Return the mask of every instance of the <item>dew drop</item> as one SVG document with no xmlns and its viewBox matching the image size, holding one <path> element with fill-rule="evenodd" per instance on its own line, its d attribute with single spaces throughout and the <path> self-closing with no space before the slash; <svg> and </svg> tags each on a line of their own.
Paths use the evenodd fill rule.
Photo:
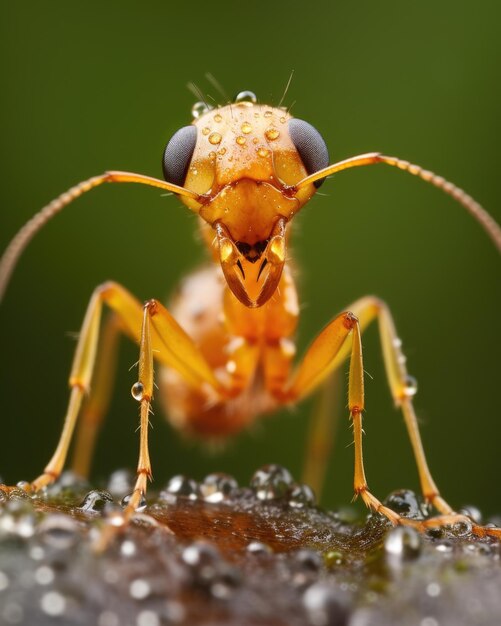
<svg viewBox="0 0 501 626">
<path fill-rule="evenodd" d="M 270 118 L 273 116 L 273 112 L 269 110 L 267 110 L 266 112 L 265 110 L 264 117 L 269 119 Z"/>
<path fill-rule="evenodd" d="M 226 153 L 227 149 L 223 147 L 218 150 L 218 154 L 222 156 Z"/>
<path fill-rule="evenodd" d="M 159 499 L 168 502 L 175 502 L 178 497 L 183 497 L 192 500 L 198 499 L 200 495 L 200 488 L 197 482 L 182 475 L 178 475 L 171 478 L 164 490 L 161 491 L 159 495 Z"/>
<path fill-rule="evenodd" d="M 221 115 L 219 113 L 214 116 L 214 121 L 218 123 L 220 123 L 222 120 L 223 119 Z"/>
<path fill-rule="evenodd" d="M 257 97 L 255 93 L 251 91 L 247 90 L 246 90 L 239 92 L 235 97 L 234 101 L 237 103 L 243 102 L 247 102 L 255 104 L 257 103 Z"/>
<path fill-rule="evenodd" d="M 257 154 L 261 157 L 265 158 L 269 156 L 270 152 L 268 149 L 264 148 L 260 148 L 257 150 Z"/>
<path fill-rule="evenodd" d="M 197 102 L 192 106 L 191 113 L 193 118 L 195 119 L 199 119 L 202 115 L 206 114 L 209 110 L 208 106 L 203 102 Z"/>
<path fill-rule="evenodd" d="M 251 480 L 250 486 L 254 491 L 258 499 L 263 500 L 269 500 L 283 498 L 287 493 L 293 482 L 291 474 L 284 468 L 278 465 L 272 464 L 264 466 L 255 472 Z"/>
<path fill-rule="evenodd" d="M 399 490 L 392 493 L 385 499 L 384 504 L 391 509 L 404 517 L 415 519 L 423 519 L 427 513 L 426 511 L 414 492 L 410 490 Z"/>
<path fill-rule="evenodd" d="M 398 526 L 389 532 L 385 539 L 384 547 L 388 562 L 393 566 L 399 566 L 404 562 L 414 560 L 420 555 L 422 546 L 422 541 L 418 532 L 413 528 L 406 526 Z"/>
<path fill-rule="evenodd" d="M 246 142 L 246 138 L 242 136 L 237 136 L 236 141 L 237 144 L 241 146 L 243 146 Z"/>
<path fill-rule="evenodd" d="M 42 609 L 47 615 L 54 616 L 58 616 L 62 615 L 65 611 L 66 607 L 66 600 L 63 595 L 56 591 L 50 591 L 42 596 L 40 603 Z"/>
<path fill-rule="evenodd" d="M 109 492 L 102 490 L 93 490 L 88 492 L 81 503 L 78 508 L 90 513 L 102 513 L 106 504 L 109 502 L 113 502 L 113 498 Z"/>
<path fill-rule="evenodd" d="M 241 132 L 245 134 L 248 134 L 252 132 L 252 125 L 249 123 L 247 122 L 243 122 L 241 126 Z"/>
<path fill-rule="evenodd" d="M 280 131 L 274 127 L 270 126 L 265 131 L 265 136 L 269 141 L 273 141 L 277 139 L 280 135 Z"/>
<path fill-rule="evenodd" d="M 310 586 L 303 595 L 303 602 L 308 618 L 308 623 L 314 626 L 329 626 L 339 624 L 345 624 L 347 619 L 347 613 L 345 604 L 339 596 L 339 592 L 335 587 L 324 582 L 317 582 Z"/>
<path fill-rule="evenodd" d="M 204 500 L 211 503 L 221 502 L 230 498 L 232 494 L 238 487 L 238 483 L 233 477 L 223 473 L 213 473 L 206 477 L 200 487 Z"/>
<path fill-rule="evenodd" d="M 315 504 L 315 495 L 312 489 L 308 485 L 304 484 L 294 485 L 289 491 L 288 496 L 288 502 L 291 507 L 298 508 L 302 508 L 312 506 Z"/>
<path fill-rule="evenodd" d="M 35 579 L 38 584 L 43 585 L 47 585 L 51 584 L 54 580 L 54 570 L 50 567 L 46 565 L 42 565 L 36 569 L 35 574 Z"/>
<path fill-rule="evenodd" d="M 202 134 L 205 136 L 209 134 L 211 131 L 212 130 L 208 127 L 204 127 L 202 130 Z"/>
<path fill-rule="evenodd" d="M 129 587 L 129 592 L 131 597 L 135 599 L 140 600 L 147 598 L 151 592 L 151 587 L 148 581 L 141 579 L 137 579 L 132 581 Z"/>
<path fill-rule="evenodd" d="M 131 540 L 126 539 L 128 540 L 123 541 L 123 542 L 120 547 L 120 553 L 124 556 L 129 557 L 134 556 L 137 552 L 137 547 L 135 543 Z"/>
<path fill-rule="evenodd" d="M 143 400 L 144 394 L 144 387 L 142 383 L 138 381 L 138 382 L 134 383 L 134 384 L 131 389 L 131 393 L 133 397 L 136 401 L 140 402 Z"/>
<path fill-rule="evenodd" d="M 272 548 L 266 544 L 259 541 L 252 541 L 247 545 L 246 550 L 250 553 L 259 556 L 272 554 L 273 552 Z"/>
<path fill-rule="evenodd" d="M 219 132 L 214 132 L 210 134 L 208 138 L 209 142 L 213 145 L 218 145 L 222 140 L 222 136 Z"/>
<path fill-rule="evenodd" d="M 404 391 L 405 395 L 409 397 L 413 397 L 417 393 L 418 389 L 418 385 L 417 380 L 413 377 L 408 375 L 405 380 L 404 387 Z"/>
<path fill-rule="evenodd" d="M 135 509 L 136 512 L 142 512 L 146 509 L 147 505 L 147 502 L 145 497 L 143 493 L 139 502 L 136 508 Z M 129 503 L 134 494 L 132 493 L 126 495 L 122 498 L 121 502 L 121 506 L 125 508 Z"/>
</svg>

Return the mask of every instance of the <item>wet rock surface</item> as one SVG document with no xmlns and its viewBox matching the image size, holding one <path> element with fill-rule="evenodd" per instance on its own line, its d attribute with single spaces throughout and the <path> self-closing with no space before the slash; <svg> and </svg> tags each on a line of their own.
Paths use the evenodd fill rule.
<svg viewBox="0 0 501 626">
<path fill-rule="evenodd" d="M 21 490 L 8 494 L 0 491 L 0 624 L 46 625 L 159 626 L 165 624 L 263 626 L 342 626 L 415 625 L 422 626 L 467 625 L 498 626 L 501 622 L 501 548 L 498 539 L 474 537 L 467 528 L 439 528 L 423 535 L 406 526 L 394 528 L 378 514 L 356 522 L 317 508 L 310 488 L 296 484 L 286 469 L 269 465 L 257 471 L 248 487 L 239 487 L 232 477 L 214 473 L 200 483 L 185 477 L 173 477 L 160 492 L 147 500 L 126 528 L 115 527 L 131 489 L 131 476 L 123 470 L 112 475 L 105 490 L 96 490 L 68 473 L 45 493 L 31 498 Z M 397 492 L 386 501 L 405 515 L 420 517 L 427 511 L 411 492 Z M 106 547 L 101 546 L 103 531 L 110 535 Z"/>
</svg>

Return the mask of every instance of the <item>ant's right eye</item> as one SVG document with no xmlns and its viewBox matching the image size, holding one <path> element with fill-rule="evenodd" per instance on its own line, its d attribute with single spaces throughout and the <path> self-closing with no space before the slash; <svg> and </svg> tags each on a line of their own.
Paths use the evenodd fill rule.
<svg viewBox="0 0 501 626">
<path fill-rule="evenodd" d="M 164 176 L 166 181 L 180 186 L 184 185 L 188 168 L 194 153 L 197 137 L 197 130 L 195 126 L 191 125 L 182 128 L 175 133 L 167 144 L 163 157 L 163 168 Z"/>
</svg>

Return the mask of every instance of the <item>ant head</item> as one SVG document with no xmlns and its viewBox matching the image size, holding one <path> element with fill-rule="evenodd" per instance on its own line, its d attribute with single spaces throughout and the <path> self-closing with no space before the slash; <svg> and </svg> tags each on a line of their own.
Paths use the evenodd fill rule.
<svg viewBox="0 0 501 626">
<path fill-rule="evenodd" d="M 227 282 L 234 295 L 247 307 L 260 307 L 273 295 L 279 283 L 286 257 L 286 236 L 287 226 L 291 219 L 310 198 L 322 181 L 295 188 L 296 184 L 307 176 L 327 166 L 329 161 L 326 145 L 319 133 L 308 123 L 291 117 L 284 109 L 258 105 L 253 94 L 246 92 L 248 98 L 223 107 L 201 112 L 198 106 L 193 124 L 176 131 L 164 151 L 163 167 L 166 180 L 199 194 L 199 201 L 183 196 L 182 201 L 199 215 L 217 234 L 209 240 L 218 244 L 214 254 L 220 261 Z"/>
</svg>

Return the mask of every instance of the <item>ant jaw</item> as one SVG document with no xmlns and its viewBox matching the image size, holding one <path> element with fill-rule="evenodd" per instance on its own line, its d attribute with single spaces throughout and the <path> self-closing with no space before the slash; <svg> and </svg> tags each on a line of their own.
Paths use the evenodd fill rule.
<svg viewBox="0 0 501 626">
<path fill-rule="evenodd" d="M 226 227 L 219 222 L 215 226 L 219 248 L 219 254 L 222 270 L 228 285 L 235 297 L 244 305 L 249 308 L 257 308 L 263 305 L 271 298 L 278 286 L 285 263 L 285 218 L 280 218 L 275 225 L 265 248 L 257 263 L 251 262 L 241 253 Z"/>
</svg>

